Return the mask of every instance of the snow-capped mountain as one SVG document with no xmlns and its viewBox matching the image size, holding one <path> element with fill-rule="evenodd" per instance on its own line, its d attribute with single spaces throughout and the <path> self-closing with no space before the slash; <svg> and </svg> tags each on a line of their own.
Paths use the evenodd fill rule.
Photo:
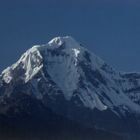
<svg viewBox="0 0 140 140">
<path fill-rule="evenodd" d="M 38 45 L 34 46 L 25 52 L 17 62 L 3 71 L 0 76 L 0 114 L 6 114 L 14 103 L 8 103 L 7 99 L 16 98 L 22 94 L 27 95 L 33 98 L 42 103 L 43 106 L 52 109 L 56 113 L 60 114 L 68 118 L 84 124 L 91 127 L 95 127 L 101 129 L 105 129 L 111 131 L 131 131 L 137 129 L 140 133 L 140 124 L 138 124 L 140 113 L 140 74 L 135 73 L 133 74 L 122 74 L 113 70 L 111 66 L 110 66 L 97 56 L 93 53 L 85 48 L 79 43 L 75 41 L 72 37 L 67 36 L 65 37 L 56 37 L 46 44 L 42 45 Z M 20 111 L 15 107 L 16 112 Z"/>
</svg>

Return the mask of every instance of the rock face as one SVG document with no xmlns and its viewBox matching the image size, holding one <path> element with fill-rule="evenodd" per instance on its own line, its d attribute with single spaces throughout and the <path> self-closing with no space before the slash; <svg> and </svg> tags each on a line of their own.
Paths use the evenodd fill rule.
<svg viewBox="0 0 140 140">
<path fill-rule="evenodd" d="M 19 122 L 31 116 L 31 118 L 40 118 L 40 116 L 46 117 L 46 111 L 49 109 L 56 114 L 92 129 L 100 129 L 117 133 L 130 135 L 130 134 L 136 134 L 140 132 L 140 126 L 139 122 L 140 118 L 140 98 L 139 94 L 140 90 L 140 74 L 134 73 L 124 74 L 114 71 L 111 66 L 110 66 L 97 56 L 82 46 L 71 37 L 67 36 L 65 37 L 56 37 L 46 44 L 42 45 L 37 45 L 26 51 L 17 62 L 3 71 L 0 76 L 0 116 L 6 121 L 0 121 L 9 125 L 11 120 L 15 118 L 22 118 Z"/>
</svg>

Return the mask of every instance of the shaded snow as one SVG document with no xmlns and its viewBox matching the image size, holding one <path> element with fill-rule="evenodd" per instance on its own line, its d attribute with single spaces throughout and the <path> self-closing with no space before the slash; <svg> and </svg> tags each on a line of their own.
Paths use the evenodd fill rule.
<svg viewBox="0 0 140 140">
<path fill-rule="evenodd" d="M 102 111 L 105 110 L 110 109 L 115 113 L 114 107 L 118 107 L 123 114 L 125 114 L 125 110 L 130 111 L 140 112 L 140 105 L 136 104 L 125 94 L 123 90 L 134 86 L 132 83 L 127 81 L 122 84 L 119 80 L 122 79 L 118 73 L 112 70 L 110 66 L 108 66 L 106 71 L 101 68 L 105 65 L 105 62 L 93 53 L 89 51 L 85 48 L 81 47 L 79 43 L 75 41 L 72 37 L 67 36 L 65 37 L 57 37 L 53 39 L 48 43 L 43 45 L 36 45 L 31 48 L 25 52 L 17 62 L 10 67 L 3 71 L 1 75 L 2 79 L 5 83 L 10 84 L 13 79 L 15 83 L 21 80 L 25 83 L 31 82 L 35 92 L 34 93 L 38 99 L 42 99 L 43 97 L 38 88 L 38 79 L 33 79 L 39 72 L 43 73 L 41 75 L 47 82 L 47 78 L 43 72 L 47 72 L 53 81 L 59 88 L 62 92 L 66 100 L 70 100 L 73 96 L 74 91 L 78 90 L 79 95 L 78 96 L 82 102 L 84 106 L 92 109 L 96 108 Z M 105 86 L 100 80 L 101 77 L 98 76 L 96 80 L 100 83 L 98 88 L 92 83 L 88 81 L 86 76 L 78 64 L 81 62 L 84 62 L 88 69 L 93 71 L 95 70 L 99 72 L 103 77 L 107 84 Z M 81 76 L 84 80 L 83 85 L 81 85 L 85 87 L 79 87 L 79 80 Z M 88 51 L 90 61 L 87 60 L 84 55 Z M 91 77 L 95 77 L 92 74 Z M 139 96 L 135 96 L 136 99 Z M 105 95 L 101 94 L 104 92 Z M 138 83 L 140 86 L 140 81 Z M 8 88 L 11 90 L 13 88 Z"/>
</svg>

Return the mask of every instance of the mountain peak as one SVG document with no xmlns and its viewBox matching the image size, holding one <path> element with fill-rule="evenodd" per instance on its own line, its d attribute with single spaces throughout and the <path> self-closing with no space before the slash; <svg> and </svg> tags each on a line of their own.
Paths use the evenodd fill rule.
<svg viewBox="0 0 140 140">
<path fill-rule="evenodd" d="M 14 101 L 18 99 L 19 101 L 27 95 L 43 105 L 43 109 L 48 107 L 56 113 L 64 115 L 78 121 L 81 117 L 81 121 L 91 125 L 99 122 L 100 127 L 100 122 L 104 122 L 101 128 L 105 128 L 109 129 L 108 124 L 114 123 L 111 127 L 116 127 L 114 120 L 120 121 L 119 126 L 123 123 L 120 120 L 121 117 L 124 118 L 128 116 L 129 119 L 131 115 L 137 116 L 138 114 L 140 117 L 140 75 L 136 73 L 132 74 L 120 74 L 114 70 L 100 58 L 86 48 L 82 47 L 76 40 L 69 36 L 65 36 L 63 37 L 56 37 L 54 38 L 46 44 L 42 45 L 36 45 L 31 48 L 25 52 L 17 62 L 4 70 L 0 76 L 0 106 L 4 113 L 11 107 L 11 101 L 10 104 L 7 102 L 10 98 Z M 26 98 L 25 99 L 25 103 L 27 103 Z M 3 110 L 3 105 L 5 106 Z M 89 121 L 91 118 L 91 122 Z"/>
<path fill-rule="evenodd" d="M 79 48 L 80 46 L 80 45 L 74 38 L 70 36 L 67 36 L 61 37 L 60 36 L 58 37 L 53 38 L 51 41 L 50 40 L 48 44 L 50 47 L 57 48 L 63 45 L 64 43 L 66 47 L 68 47 L 72 48 L 70 47 L 75 48 Z"/>
<path fill-rule="evenodd" d="M 43 58 L 44 60 L 46 56 L 42 56 L 42 52 L 46 53 L 47 56 L 47 50 L 51 50 L 63 47 L 65 48 L 65 52 L 69 54 L 70 53 L 74 53 L 72 54 L 74 57 L 78 57 L 78 54 L 81 52 L 75 48 L 80 48 L 80 46 L 73 38 L 69 36 L 64 36 L 66 37 L 56 37 L 54 38 L 46 44 L 42 45 L 35 45 L 26 51 L 16 63 L 6 69 L 2 72 L 3 79 L 6 83 L 10 83 L 13 78 L 15 73 L 19 73 L 16 71 L 23 71 L 24 75 L 20 75 L 19 79 L 20 78 L 25 79 L 25 83 L 26 82 L 32 78 L 37 73 L 38 73 L 43 66 L 43 62 L 42 64 Z M 58 53 L 60 53 L 59 51 Z"/>
<path fill-rule="evenodd" d="M 30 84 L 37 88 L 35 82 L 38 83 L 38 81 L 41 77 L 44 81 L 48 83 L 48 79 L 54 82 L 56 86 L 63 94 L 67 100 L 71 100 L 76 95 L 84 105 L 92 109 L 97 108 L 100 110 L 106 110 L 108 106 L 112 109 L 112 106 L 120 106 L 125 104 L 128 108 L 132 108 L 132 110 L 140 110 L 124 93 L 122 88 L 117 89 L 118 81 L 121 77 L 116 72 L 112 70 L 110 66 L 108 65 L 101 59 L 93 53 L 84 48 L 70 36 L 66 36 L 64 37 L 56 37 L 54 38 L 46 44 L 42 45 L 36 45 L 26 51 L 16 63 L 4 70 L 0 76 L 3 82 L 9 85 L 15 85 L 18 83 L 24 83 L 28 84 L 30 81 Z M 108 97 L 102 102 L 103 95 Z M 39 79 L 35 78 L 39 76 Z M 36 92 L 40 93 L 39 91 Z M 105 93 L 106 90 L 106 95 Z"/>
</svg>

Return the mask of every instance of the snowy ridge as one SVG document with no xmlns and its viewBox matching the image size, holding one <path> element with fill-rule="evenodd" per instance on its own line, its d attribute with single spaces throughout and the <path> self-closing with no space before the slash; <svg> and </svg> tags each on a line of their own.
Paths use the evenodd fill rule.
<svg viewBox="0 0 140 140">
<path fill-rule="evenodd" d="M 108 65 L 101 59 L 93 53 L 92 53 L 75 41 L 72 37 L 67 36 L 65 37 L 56 37 L 46 44 L 42 45 L 37 45 L 26 51 L 17 62 L 3 71 L 0 77 L 0 89 L 3 85 L 3 83 L 10 85 L 9 92 L 13 90 L 15 85 L 20 82 L 25 83 L 32 85 L 33 89 L 30 89 L 33 93 L 38 99 L 43 100 L 43 96 L 46 94 L 50 94 L 45 92 L 46 87 L 50 88 L 55 85 L 55 88 L 59 90 L 64 96 L 66 100 L 70 101 L 76 95 L 83 104 L 84 107 L 88 108 L 93 109 L 97 108 L 98 110 L 103 111 L 109 109 L 118 115 L 121 111 L 121 114 L 125 115 L 125 112 L 135 112 L 140 113 L 140 105 L 130 98 L 131 96 L 126 94 L 125 90 L 131 89 L 129 87 L 134 87 L 134 83 L 128 79 L 123 77 L 117 72 L 116 72 Z M 44 90 L 41 90 L 38 85 L 43 78 L 46 83 L 41 86 L 44 87 Z M 140 79 L 137 83 L 137 87 L 140 86 Z M 120 112 L 118 112 L 113 108 L 118 108 Z M 58 93 L 50 93 L 55 96 Z M 7 90 L 2 94 L 7 94 Z M 56 83 L 53 86 L 52 83 Z M 39 77 L 36 78 L 37 74 Z M 138 96 L 135 95 L 136 99 Z M 125 82 L 122 81 L 125 80 Z"/>
<path fill-rule="evenodd" d="M 16 74 L 20 71 L 23 71 L 24 73 L 21 72 L 20 74 L 22 74 L 17 78 L 24 79 L 25 83 L 29 81 L 32 77 L 38 73 L 43 66 L 42 61 L 43 58 L 42 57 L 37 47 L 39 46 L 34 46 L 21 56 L 21 57 L 18 62 L 14 64 L 10 67 L 9 67 L 2 72 L 3 79 L 6 83 L 10 83 L 13 78 L 14 78 L 15 74 Z"/>
</svg>

